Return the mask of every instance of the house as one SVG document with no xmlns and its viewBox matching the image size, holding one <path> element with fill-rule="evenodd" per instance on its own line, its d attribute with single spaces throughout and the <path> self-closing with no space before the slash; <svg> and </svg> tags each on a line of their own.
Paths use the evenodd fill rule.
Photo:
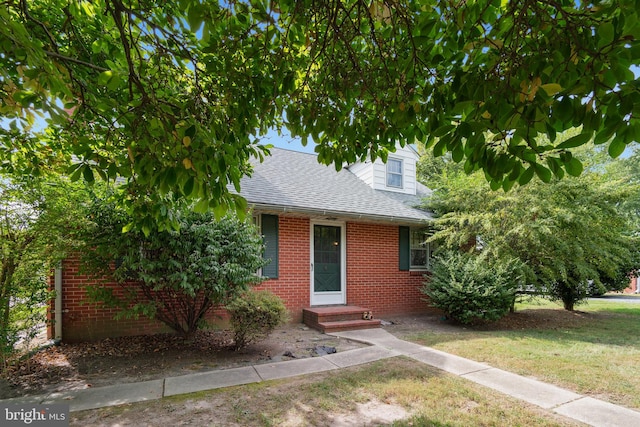
<svg viewBox="0 0 640 427">
<path fill-rule="evenodd" d="M 416 180 L 417 152 L 408 145 L 390 154 L 386 163 L 369 161 L 348 166 L 337 172 L 334 167 L 319 164 L 315 155 L 274 148 L 263 163 L 255 162 L 253 176 L 242 178 L 241 194 L 247 201 L 265 242 L 265 257 L 271 260 L 260 272 L 267 279 L 258 288 L 269 290 L 283 298 L 293 321 L 302 321 L 305 309 L 305 322 L 317 327 L 317 313 L 308 310 L 317 306 L 328 312 L 354 307 L 356 317 L 361 318 L 365 311 L 376 317 L 424 311 L 427 306 L 420 291 L 430 258 L 429 247 L 424 244 L 427 224 L 432 218 L 429 212 L 416 207 L 428 193 L 428 189 Z M 61 322 L 55 335 L 67 340 L 82 340 L 102 338 L 108 336 L 159 332 L 159 325 L 149 320 L 113 320 L 113 313 L 80 303 L 84 298 L 82 287 L 91 279 L 77 274 L 77 260 L 66 260 L 56 277 L 61 291 L 59 306 Z"/>
<path fill-rule="evenodd" d="M 622 291 L 626 294 L 636 294 L 640 293 L 640 280 L 639 278 L 634 276 L 635 277 L 631 277 L 629 286 Z"/>
</svg>

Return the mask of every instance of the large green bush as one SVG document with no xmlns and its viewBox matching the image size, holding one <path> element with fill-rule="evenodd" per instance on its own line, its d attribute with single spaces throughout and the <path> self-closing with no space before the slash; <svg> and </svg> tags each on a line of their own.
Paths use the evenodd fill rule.
<svg viewBox="0 0 640 427">
<path fill-rule="evenodd" d="M 270 334 L 275 328 L 287 320 L 288 314 L 285 306 L 283 302 L 279 297 L 268 291 L 256 291 L 254 292 L 249 292 L 239 296 L 229 303 L 226 307 L 231 317 L 231 323 L 234 333 L 234 338 L 236 350 L 242 348 L 254 341 L 264 338 Z"/>
<path fill-rule="evenodd" d="M 243 221 L 231 215 L 216 219 L 212 213 L 201 214 L 187 211 L 176 214 L 180 227 L 178 231 L 153 231 L 147 236 L 138 231 L 121 232 L 128 219 L 122 212 L 115 212 L 109 204 L 98 203 L 93 211 L 96 228 L 86 245 L 92 250 L 87 250 L 86 265 L 99 275 L 109 275 L 117 280 L 123 292 L 118 292 L 112 287 L 99 285 L 88 288 L 89 297 L 105 306 L 118 308 L 120 317 L 137 317 L 141 315 L 161 321 L 180 335 L 189 338 L 202 326 L 208 312 L 216 308 L 220 308 L 261 281 L 256 272 L 266 264 L 262 256 L 263 246 L 261 237 L 249 219 Z"/>
<path fill-rule="evenodd" d="M 514 301 L 519 280 L 517 260 L 511 260 L 506 262 L 490 261 L 484 256 L 478 256 L 455 252 L 446 252 L 435 258 L 432 264 L 432 274 L 422 289 L 423 293 L 429 297 L 428 302 L 432 305 L 443 310 L 449 317 L 466 324 L 478 321 L 495 321 L 507 314 Z"/>
</svg>

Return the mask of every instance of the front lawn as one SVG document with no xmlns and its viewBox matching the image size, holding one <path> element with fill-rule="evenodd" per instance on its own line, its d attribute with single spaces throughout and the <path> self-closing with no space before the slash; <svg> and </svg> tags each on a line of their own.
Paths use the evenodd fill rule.
<svg viewBox="0 0 640 427">
<path fill-rule="evenodd" d="M 590 396 L 632 408 L 640 409 L 640 303 L 613 302 L 604 300 L 591 300 L 585 305 L 578 306 L 575 313 L 567 312 L 556 304 L 542 301 L 516 305 L 516 312 L 504 319 L 504 324 L 512 327 L 460 327 L 458 331 L 446 332 L 426 331 L 405 336 L 405 339 L 487 364 L 515 373 L 539 379 Z M 537 322 L 526 322 L 534 317 Z"/>
<path fill-rule="evenodd" d="M 112 426 L 208 425 L 223 426 L 363 426 L 391 425 L 399 427 L 410 426 L 458 427 L 477 426 L 577 426 L 582 424 L 550 412 L 404 357 L 398 357 L 365 365 L 334 371 L 179 396 L 153 401 L 72 413 L 70 425 L 103 427 Z"/>
</svg>

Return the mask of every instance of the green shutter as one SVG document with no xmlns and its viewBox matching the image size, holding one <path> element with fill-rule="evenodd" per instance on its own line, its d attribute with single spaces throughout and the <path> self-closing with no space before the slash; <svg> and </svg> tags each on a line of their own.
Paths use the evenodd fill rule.
<svg viewBox="0 0 640 427">
<path fill-rule="evenodd" d="M 410 270 L 410 228 L 405 226 L 399 226 L 399 269 L 402 271 L 406 271 Z"/>
<path fill-rule="evenodd" d="M 265 245 L 264 258 L 270 260 L 269 264 L 262 268 L 262 276 L 269 278 L 278 278 L 278 216 L 262 214 L 261 223 L 263 239 Z"/>
</svg>

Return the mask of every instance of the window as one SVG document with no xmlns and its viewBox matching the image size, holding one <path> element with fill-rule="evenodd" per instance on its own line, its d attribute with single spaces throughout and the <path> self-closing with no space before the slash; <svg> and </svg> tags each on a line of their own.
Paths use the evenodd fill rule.
<svg viewBox="0 0 640 427">
<path fill-rule="evenodd" d="M 425 270 L 429 268 L 429 262 L 431 255 L 431 247 L 426 241 L 428 237 L 428 229 L 424 228 L 413 228 L 402 226 L 399 229 L 399 269 L 404 271 L 411 270 Z"/>
<path fill-rule="evenodd" d="M 403 188 L 403 165 L 402 160 L 388 158 L 386 165 L 386 183 L 387 187 Z"/>
<path fill-rule="evenodd" d="M 425 269 L 429 267 L 430 249 L 429 245 L 426 241 L 428 237 L 427 234 L 426 229 L 414 228 L 410 228 L 410 269 Z"/>
</svg>

